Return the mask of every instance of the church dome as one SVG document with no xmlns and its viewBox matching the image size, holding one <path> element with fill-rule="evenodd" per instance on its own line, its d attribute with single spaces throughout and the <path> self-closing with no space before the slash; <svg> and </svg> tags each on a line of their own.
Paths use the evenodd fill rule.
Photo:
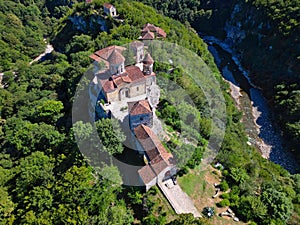
<svg viewBox="0 0 300 225">
<path fill-rule="evenodd" d="M 154 62 L 154 61 L 150 54 L 148 53 L 147 53 L 143 61 L 143 63 L 148 64 L 153 64 Z"/>
<path fill-rule="evenodd" d="M 125 58 L 123 57 L 121 53 L 120 53 L 115 49 L 111 54 L 108 59 L 108 62 L 112 64 L 117 65 L 121 64 L 125 62 Z"/>
</svg>

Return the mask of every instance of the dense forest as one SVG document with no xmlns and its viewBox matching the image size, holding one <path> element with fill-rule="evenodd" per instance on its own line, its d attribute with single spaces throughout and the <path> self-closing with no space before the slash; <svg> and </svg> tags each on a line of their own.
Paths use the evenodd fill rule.
<svg viewBox="0 0 300 225">
<path fill-rule="evenodd" d="M 189 215 L 177 215 L 171 219 L 158 205 L 157 196 L 159 191 L 156 187 L 145 193 L 140 189 L 121 185 L 122 179 L 118 170 L 113 164 L 102 165 L 99 169 L 91 167 L 79 151 L 74 136 L 75 131 L 84 139 L 90 139 L 91 124 L 81 121 L 72 126 L 71 112 L 74 95 L 80 79 L 91 63 L 88 55 L 99 49 L 113 44 L 121 45 L 137 38 L 143 25 L 148 22 L 165 29 L 168 41 L 176 43 L 191 50 L 201 56 L 220 83 L 226 100 L 227 118 L 226 134 L 217 160 L 224 165 L 222 186 L 224 190 L 231 189 L 226 201 L 244 221 L 249 221 L 253 224 L 299 224 L 300 202 L 300 174 L 292 175 L 279 166 L 262 158 L 254 148 L 246 144 L 247 138 L 240 120 L 241 114 L 236 108 L 228 92 L 228 85 L 224 83 L 205 44 L 188 23 L 181 23 L 157 13 L 153 8 L 134 1 L 113 1 L 123 22 L 103 16 L 103 0 L 94 0 L 91 4 L 84 1 L 48 0 L 32 1 L 0 0 L 1 48 L 0 70 L 3 72 L 2 81 L 3 86 L 0 90 L 0 144 L 1 148 L 0 157 L 0 224 L 165 224 L 210 224 L 209 219 L 195 219 Z M 205 100 L 202 92 L 179 67 L 172 74 L 161 73 L 188 91 L 201 115 L 198 119 L 201 126 L 200 132 L 197 137 L 204 147 L 209 137 L 210 119 L 203 111 Z M 100 137 L 105 139 L 105 150 L 111 155 L 118 155 L 124 150 L 120 142 L 124 138 L 121 132 L 117 135 L 110 133 L 113 121 L 99 120 L 96 124 Z M 197 168 L 202 156 L 202 148 L 196 149 L 193 159 L 182 168 L 181 175 Z M 177 129 L 176 108 L 165 104 L 163 116 L 169 115 L 169 125 L 175 130 Z M 46 42 L 50 42 L 55 50 L 39 62 L 29 63 L 45 49 Z M 156 68 L 165 72 L 169 70 L 169 65 L 156 64 Z M 281 88 L 283 95 L 286 88 L 295 88 L 292 84 Z M 117 183 L 105 178 L 114 176 Z M 210 12 L 204 12 L 206 17 Z M 167 143 L 171 148 L 173 143 Z"/>
<path fill-rule="evenodd" d="M 273 110 L 274 119 L 280 126 L 287 141 L 285 144 L 287 150 L 291 150 L 299 159 L 300 117 L 300 107 L 299 100 L 300 80 L 299 75 L 300 71 L 299 62 L 300 47 L 299 43 L 300 21 L 300 3 L 296 0 L 283 1 L 279 0 L 266 1 L 262 0 L 252 0 L 248 1 L 242 0 L 221 1 L 217 0 L 211 1 L 193 1 L 189 0 L 183 1 L 167 1 L 144 0 L 141 1 L 154 7 L 161 13 L 185 23 L 190 23 L 193 28 L 200 32 L 226 39 L 226 26 L 230 25 L 238 29 L 238 31 L 246 33 L 244 40 L 233 40 L 233 46 L 241 55 L 242 63 L 250 72 L 251 79 L 260 87 L 261 87 Z M 234 13 L 235 9 L 239 9 L 238 13 Z"/>
</svg>

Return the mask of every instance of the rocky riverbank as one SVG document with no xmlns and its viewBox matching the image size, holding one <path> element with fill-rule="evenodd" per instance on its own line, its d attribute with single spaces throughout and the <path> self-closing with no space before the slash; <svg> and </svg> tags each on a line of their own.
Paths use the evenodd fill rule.
<svg viewBox="0 0 300 225">
<path fill-rule="evenodd" d="M 256 147 L 263 157 L 268 159 L 282 166 L 290 172 L 295 173 L 299 165 L 291 153 L 284 150 L 281 139 L 280 133 L 272 123 L 267 103 L 261 92 L 251 81 L 249 76 L 249 72 L 244 69 L 240 63 L 238 54 L 233 51 L 228 44 L 219 40 L 214 37 L 202 37 L 209 45 L 209 49 L 215 58 L 215 61 L 222 73 L 224 79 L 229 83 L 230 89 L 230 93 L 235 102 L 237 107 L 243 112 L 242 122 L 245 126 L 245 129 L 249 139 L 248 144 Z"/>
</svg>

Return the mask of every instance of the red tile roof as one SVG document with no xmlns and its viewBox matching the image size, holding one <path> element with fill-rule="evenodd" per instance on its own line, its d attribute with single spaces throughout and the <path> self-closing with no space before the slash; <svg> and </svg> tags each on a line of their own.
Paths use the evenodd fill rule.
<svg viewBox="0 0 300 225">
<path fill-rule="evenodd" d="M 119 85 L 124 82 L 126 83 L 130 83 L 139 81 L 145 79 L 145 77 L 141 70 L 136 66 L 129 66 L 125 68 L 125 72 L 123 74 L 119 75 L 112 75 L 112 78 L 116 85 Z"/>
<path fill-rule="evenodd" d="M 143 33 L 141 34 L 144 34 L 150 31 L 146 26 L 145 28 L 143 28 L 141 32 Z"/>
<path fill-rule="evenodd" d="M 127 66 L 125 69 L 131 81 L 132 82 L 143 79 L 145 79 L 143 72 L 141 71 L 139 67 L 135 66 Z"/>
<path fill-rule="evenodd" d="M 110 46 L 97 51 L 89 57 L 97 61 L 99 61 L 103 60 L 107 61 L 110 56 L 114 50 L 116 50 L 120 53 L 122 53 L 123 49 L 124 50 L 126 49 L 123 47 L 118 46 L 115 45 L 111 46 Z"/>
<path fill-rule="evenodd" d="M 125 59 L 120 52 L 115 49 L 114 49 L 110 55 L 107 60 L 109 63 L 114 64 L 116 65 L 121 64 L 125 62 Z"/>
<path fill-rule="evenodd" d="M 160 36 L 164 38 L 166 38 L 166 32 L 161 28 L 157 27 L 156 31 L 158 36 Z"/>
<path fill-rule="evenodd" d="M 154 61 L 150 54 L 148 53 L 147 53 L 143 61 L 145 64 L 153 64 L 154 62 Z"/>
<path fill-rule="evenodd" d="M 163 159 L 161 155 L 158 155 L 156 158 L 151 161 L 150 160 L 150 165 L 156 174 L 158 175 L 165 169 L 170 165 Z"/>
<path fill-rule="evenodd" d="M 141 39 L 144 40 L 153 40 L 155 37 L 154 33 L 149 31 L 143 35 Z"/>
<path fill-rule="evenodd" d="M 136 49 L 140 47 L 144 47 L 144 43 L 140 41 L 134 41 L 130 43 L 130 46 L 135 48 Z"/>
<path fill-rule="evenodd" d="M 138 173 L 142 179 L 145 184 L 149 183 L 151 181 L 157 176 L 154 172 L 150 165 L 149 164 L 143 167 L 139 170 L 138 169 Z"/>
<path fill-rule="evenodd" d="M 153 39 L 155 38 L 154 34 L 155 32 L 157 36 L 157 37 L 161 37 L 166 38 L 166 33 L 162 28 L 154 26 L 153 24 L 148 23 L 144 25 L 142 31 L 142 39 L 145 40 L 151 40 L 151 36 L 148 34 L 149 32 L 153 34 Z M 153 31 L 154 33 L 152 33 Z"/>
<path fill-rule="evenodd" d="M 138 140 L 142 146 L 145 151 L 147 155 L 151 162 L 156 156 L 160 155 L 163 153 L 167 153 L 166 149 L 164 148 L 162 144 L 158 138 L 154 133 L 149 127 L 142 124 L 143 125 L 140 125 L 134 129 L 134 132 Z"/>
<path fill-rule="evenodd" d="M 105 93 L 111 92 L 115 90 L 116 89 L 116 85 L 114 83 L 111 79 L 100 79 L 100 82 L 103 89 Z"/>
<path fill-rule="evenodd" d="M 148 100 L 139 100 L 141 101 L 133 102 L 128 102 L 128 110 L 130 115 L 136 115 L 147 114 L 152 113 L 152 111 L 149 104 Z"/>
<path fill-rule="evenodd" d="M 91 54 L 93 55 L 90 55 L 90 59 L 91 58 L 96 61 L 98 62 L 101 61 L 101 58 L 95 54 Z"/>
<path fill-rule="evenodd" d="M 153 32 L 156 32 L 157 28 L 157 27 L 152 24 L 148 23 L 143 26 L 143 31 L 144 29 L 147 30 L 147 29 Z"/>
<path fill-rule="evenodd" d="M 113 6 L 113 5 L 109 3 L 105 3 L 102 5 L 106 8 L 112 8 Z"/>
<path fill-rule="evenodd" d="M 100 77 L 100 82 L 104 91 L 107 93 L 108 92 L 110 92 L 116 89 L 116 88 L 124 83 L 130 83 L 139 82 L 145 79 L 146 79 L 142 71 L 136 66 L 129 66 L 125 68 L 125 72 L 123 74 L 117 75 L 113 75 L 109 78 L 105 79 L 101 79 Z"/>
<path fill-rule="evenodd" d="M 145 184 L 149 182 L 154 179 L 154 175 L 155 173 L 157 177 L 163 170 L 165 170 L 168 166 L 175 165 L 174 159 L 172 154 L 167 152 L 157 137 L 150 128 L 144 125 L 140 125 L 134 129 L 134 131 L 135 135 L 143 148 L 150 161 L 149 164 L 144 167 L 138 171 L 138 172 L 142 179 Z"/>
</svg>

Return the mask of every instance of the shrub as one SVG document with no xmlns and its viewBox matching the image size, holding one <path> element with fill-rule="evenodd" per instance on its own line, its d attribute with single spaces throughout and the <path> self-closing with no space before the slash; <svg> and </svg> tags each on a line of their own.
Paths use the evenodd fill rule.
<svg viewBox="0 0 300 225">
<path fill-rule="evenodd" d="M 158 190 L 157 186 L 153 186 L 153 188 L 152 186 L 148 192 L 148 193 L 152 195 L 156 195 L 157 194 L 159 190 Z"/>
<path fill-rule="evenodd" d="M 182 176 L 188 173 L 188 168 L 189 167 L 186 166 L 182 167 L 182 168 L 177 174 L 178 176 Z"/>
<path fill-rule="evenodd" d="M 228 170 L 223 170 L 222 172 L 223 176 L 228 176 L 229 173 Z"/>
<path fill-rule="evenodd" d="M 238 204 L 240 197 L 239 196 L 235 194 L 236 195 L 231 195 L 230 193 L 230 199 L 229 197 L 231 204 L 231 205 L 235 205 Z"/>
<path fill-rule="evenodd" d="M 223 193 L 221 196 L 221 198 L 225 199 L 229 199 L 229 193 Z"/>
<path fill-rule="evenodd" d="M 224 180 L 219 184 L 221 185 L 219 185 L 221 190 L 223 191 L 227 191 L 229 188 L 229 186 L 226 180 Z"/>
<path fill-rule="evenodd" d="M 224 199 L 217 204 L 219 207 L 223 207 L 230 206 L 230 201 L 228 199 Z"/>
<path fill-rule="evenodd" d="M 249 225 L 257 225 L 257 223 L 256 223 L 252 221 L 252 222 L 249 223 Z"/>
</svg>

